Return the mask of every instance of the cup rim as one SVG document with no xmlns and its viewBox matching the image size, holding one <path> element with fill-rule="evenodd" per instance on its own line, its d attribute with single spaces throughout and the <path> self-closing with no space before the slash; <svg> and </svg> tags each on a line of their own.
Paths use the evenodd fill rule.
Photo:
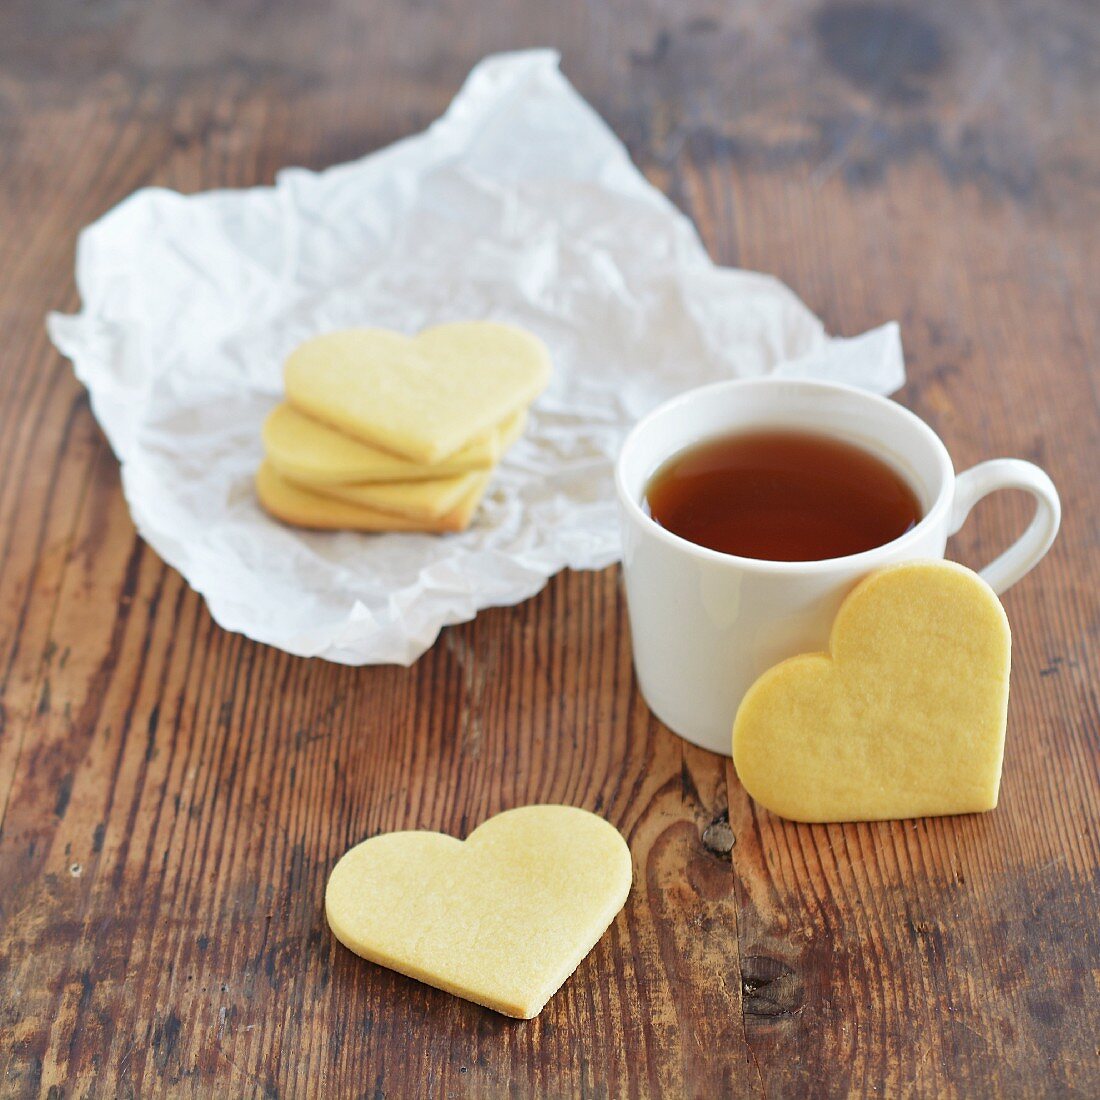
<svg viewBox="0 0 1100 1100">
<path fill-rule="evenodd" d="M 889 398 L 847 384 L 815 379 L 762 377 L 724 380 L 687 390 L 658 405 L 637 422 L 624 440 L 615 464 L 615 484 L 621 507 L 629 518 L 646 532 L 672 548 L 703 560 L 760 572 L 783 574 L 815 574 L 837 569 L 845 570 L 865 566 L 872 568 L 877 558 L 887 551 L 895 553 L 920 540 L 932 526 L 941 522 L 950 505 L 950 488 L 954 483 L 955 471 L 946 447 L 936 432 L 915 413 Z M 940 489 L 927 512 L 917 524 L 893 540 L 865 551 L 840 557 L 802 561 L 778 561 L 745 557 L 701 546 L 668 530 L 647 514 L 625 485 L 624 465 L 632 450 L 655 421 L 681 406 L 698 402 L 717 393 L 730 390 L 775 388 L 779 386 L 801 388 L 805 390 L 848 394 L 880 410 L 899 416 L 921 436 L 935 454 L 941 477 Z M 672 454 L 662 457 L 657 465 L 669 459 Z"/>
</svg>

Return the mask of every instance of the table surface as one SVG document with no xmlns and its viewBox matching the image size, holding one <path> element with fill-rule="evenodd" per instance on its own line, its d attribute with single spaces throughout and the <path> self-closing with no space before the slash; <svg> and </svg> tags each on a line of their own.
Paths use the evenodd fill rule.
<svg viewBox="0 0 1100 1100">
<path fill-rule="evenodd" d="M 1100 785 L 1097 251 L 1100 216 L 1100 23 L 1095 6 L 1051 0 L 895 5 L 626 0 L 558 4 L 439 0 L 229 2 L 4 0 L 0 43 L 0 1095 L 465 1096 L 1095 1096 L 1100 1094 Z M 684 744 L 649 715 L 635 688 L 619 570 L 560 574 L 535 598 L 447 630 L 414 668 L 354 668 L 296 659 L 217 628 L 198 596 L 135 535 L 120 489 L 118 468 L 80 387 L 43 332 L 46 310 L 77 308 L 72 272 L 75 233 L 138 186 L 185 190 L 269 183 L 279 166 L 337 164 L 423 128 L 442 111 L 477 58 L 499 49 L 558 45 L 566 73 L 626 142 L 641 169 L 693 218 L 716 260 L 780 276 L 839 334 L 900 320 L 911 380 L 899 398 L 938 429 L 961 466 L 1002 454 L 1043 464 L 1063 493 L 1065 524 L 1051 556 L 1004 599 L 1016 639 L 1002 806 L 990 815 L 846 826 L 792 825 L 754 807 L 727 761 Z M 327 871 L 347 846 L 378 831 L 426 827 L 462 835 L 501 808 L 549 800 L 601 812 L 629 839 L 636 881 L 623 915 L 536 1021 L 517 1023 L 358 960 L 332 940 L 321 909 Z M 1026 523 L 1027 503 L 1007 493 L 982 506 L 949 550 L 966 564 L 986 561 Z"/>
</svg>

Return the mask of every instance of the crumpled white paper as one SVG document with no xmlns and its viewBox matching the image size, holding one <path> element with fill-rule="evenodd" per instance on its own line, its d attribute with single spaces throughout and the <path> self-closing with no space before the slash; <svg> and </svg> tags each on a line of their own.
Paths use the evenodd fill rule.
<svg viewBox="0 0 1100 1100">
<path fill-rule="evenodd" d="M 123 489 L 139 533 L 202 594 L 219 625 L 291 652 L 351 664 L 413 662 L 432 644 L 442 626 L 470 619 L 483 607 L 516 603 L 536 593 L 560 568 L 604 568 L 619 557 L 612 463 L 627 430 L 642 414 L 678 391 L 716 380 L 774 372 L 835 378 L 886 394 L 905 381 L 899 338 L 892 323 L 852 340 L 828 339 L 819 320 L 782 284 L 769 276 L 713 266 L 690 224 L 633 166 L 620 142 L 561 75 L 551 50 L 491 56 L 476 67 L 445 115 L 424 133 L 354 162 L 317 173 L 291 168 L 272 187 L 185 196 L 162 189 L 140 190 L 81 234 L 76 259 L 83 312 L 49 317 L 49 332 L 90 392 L 92 408 L 121 463 Z M 252 490 L 263 418 L 281 396 L 281 361 L 299 341 L 326 330 L 365 323 L 412 332 L 431 323 L 470 318 L 495 318 L 524 325 L 548 343 L 555 366 L 553 382 L 534 407 L 524 436 L 507 455 L 470 530 L 458 535 L 311 533 L 282 526 L 260 511 Z"/>
</svg>

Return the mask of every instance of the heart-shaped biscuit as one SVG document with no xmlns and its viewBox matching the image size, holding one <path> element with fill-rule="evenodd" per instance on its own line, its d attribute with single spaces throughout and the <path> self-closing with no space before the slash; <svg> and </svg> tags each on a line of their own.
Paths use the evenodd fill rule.
<svg viewBox="0 0 1100 1100">
<path fill-rule="evenodd" d="M 297 409 L 358 439 L 418 463 L 431 464 L 439 462 L 525 407 L 546 386 L 550 371 L 549 354 L 540 340 L 516 326 L 489 322 L 462 322 L 434 326 L 413 337 L 378 328 L 347 329 L 310 339 L 290 354 L 283 369 L 287 398 Z"/>
<path fill-rule="evenodd" d="M 314 488 L 318 494 L 366 508 L 425 522 L 431 522 L 454 513 L 464 501 L 472 499 L 480 501 L 491 478 L 491 472 L 479 471 L 428 481 L 367 483 L 360 485 L 320 486 Z"/>
<path fill-rule="evenodd" d="M 431 466 L 415 463 L 359 441 L 306 416 L 283 402 L 271 411 L 263 426 L 263 442 L 267 458 L 283 477 L 309 487 L 352 485 L 362 483 L 430 480 L 492 468 L 504 452 L 521 435 L 526 419 L 526 411 L 513 414 L 486 434 L 478 437 L 446 459 Z"/>
<path fill-rule="evenodd" d="M 265 511 L 282 522 L 295 526 L 319 530 L 340 530 L 370 532 L 459 532 L 467 528 L 484 492 L 487 475 L 470 487 L 449 512 L 433 518 L 402 515 L 316 492 L 286 479 L 266 460 L 256 474 L 255 483 L 258 498 Z"/>
<path fill-rule="evenodd" d="M 338 940 L 362 957 L 512 1017 L 532 1019 L 592 949 L 626 901 L 632 879 L 630 851 L 615 827 L 587 811 L 559 805 L 538 805 L 508 810 L 481 824 L 465 842 L 444 834 L 418 831 L 384 834 L 360 843 L 343 856 L 331 873 L 325 899 L 327 919 Z"/>
<path fill-rule="evenodd" d="M 843 602 L 831 630 L 830 653 L 797 656 L 768 670 L 752 685 L 740 705 L 733 727 L 733 759 L 742 783 L 755 800 L 782 817 L 811 822 L 876 820 L 985 811 L 996 807 L 1002 764 L 1009 687 L 1010 633 L 1004 610 L 990 587 L 973 572 L 955 563 L 938 561 L 900 564 L 874 573 L 858 584 Z"/>
</svg>

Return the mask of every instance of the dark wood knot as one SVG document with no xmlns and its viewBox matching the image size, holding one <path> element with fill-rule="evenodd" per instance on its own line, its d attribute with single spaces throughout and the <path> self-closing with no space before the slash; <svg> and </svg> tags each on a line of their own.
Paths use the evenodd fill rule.
<svg viewBox="0 0 1100 1100">
<path fill-rule="evenodd" d="M 729 856 L 736 841 L 729 822 L 728 809 L 725 809 L 704 828 L 701 837 L 704 848 L 715 856 L 725 858 Z"/>
<path fill-rule="evenodd" d="M 803 996 L 802 984 L 793 968 L 776 958 L 765 956 L 747 956 L 741 959 L 742 1015 L 766 1018 L 775 1018 L 793 1015 L 801 1008 Z"/>
</svg>

